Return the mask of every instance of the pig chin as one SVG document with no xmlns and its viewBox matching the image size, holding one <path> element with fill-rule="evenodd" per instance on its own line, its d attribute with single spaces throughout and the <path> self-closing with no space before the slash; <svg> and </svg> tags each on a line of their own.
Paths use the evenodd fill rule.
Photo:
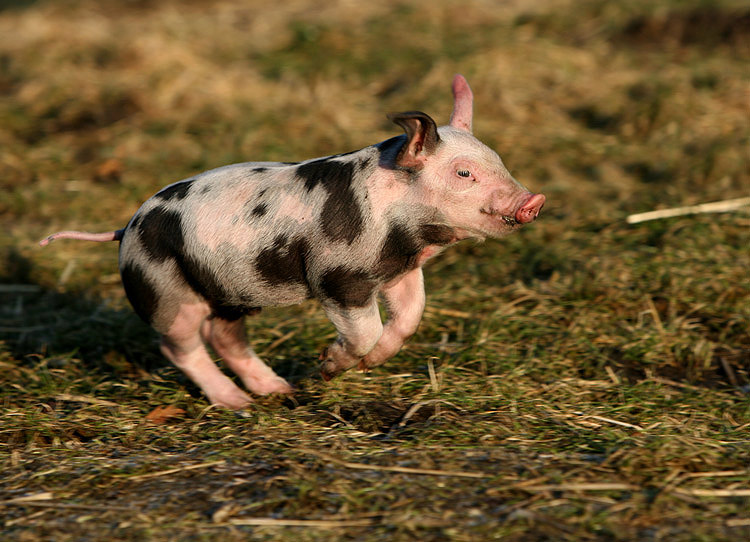
<svg viewBox="0 0 750 542">
<path fill-rule="evenodd" d="M 486 231 L 486 235 L 494 237 L 505 235 L 509 233 L 521 225 L 512 214 L 487 206 L 480 209 L 480 213 L 485 217 L 484 223 L 487 224 Z"/>
</svg>

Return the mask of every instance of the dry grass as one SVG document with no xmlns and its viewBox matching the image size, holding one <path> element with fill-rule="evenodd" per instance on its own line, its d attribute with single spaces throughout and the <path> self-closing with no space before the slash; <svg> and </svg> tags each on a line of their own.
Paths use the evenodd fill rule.
<svg viewBox="0 0 750 542">
<path fill-rule="evenodd" d="M 750 281 L 750 217 L 747 210 L 626 225 L 629 213 L 749 196 L 750 130 L 750 12 L 742 1 L 545 1 L 333 2 L 323 8 L 307 0 L 290 0 L 270 9 L 260 2 L 42 0 L 0 3 L 0 371 L 0 538 L 11 540 L 572 540 L 740 540 L 750 537 Z M 160 357 L 152 332 L 129 310 L 118 282 L 115 245 L 62 242 L 42 250 L 34 242 L 57 229 L 109 230 L 122 226 L 142 201 L 165 184 L 211 167 L 244 160 L 297 160 L 359 148 L 399 132 L 385 120 L 385 112 L 422 108 L 444 122 L 450 111 L 449 81 L 455 71 L 466 74 L 475 92 L 475 133 L 498 150 L 516 177 L 549 197 L 542 221 L 501 242 L 458 246 L 427 267 L 428 308 L 420 331 L 392 362 L 368 375 L 352 372 L 327 385 L 316 374 L 316 353 L 335 333 L 315 303 L 263 313 L 247 323 L 252 343 L 299 390 L 293 399 L 261 399 L 245 417 L 211 408 L 189 383 Z"/>
</svg>

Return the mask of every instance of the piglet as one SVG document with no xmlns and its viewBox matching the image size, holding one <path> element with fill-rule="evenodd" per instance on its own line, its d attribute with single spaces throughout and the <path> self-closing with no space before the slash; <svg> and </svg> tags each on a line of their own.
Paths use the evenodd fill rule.
<svg viewBox="0 0 750 542">
<path fill-rule="evenodd" d="M 529 192 L 510 175 L 498 155 L 472 135 L 472 93 L 466 80 L 458 74 L 453 81 L 454 106 L 449 125 L 440 127 L 426 113 L 411 111 L 389 115 L 389 119 L 403 128 L 404 134 L 353 152 L 294 163 L 247 162 L 214 169 L 167 186 L 144 203 L 124 228 L 109 233 L 58 232 L 39 242 L 42 246 L 59 237 L 97 241 L 120 240 L 119 267 L 125 291 L 136 313 L 161 335 L 161 352 L 201 388 L 212 404 L 238 410 L 248 405 L 252 398 L 217 368 L 205 347 L 208 342 L 250 392 L 260 395 L 292 392 L 292 387 L 263 362 L 248 345 L 243 318 L 266 307 L 296 304 L 315 297 L 339 333 L 337 339 L 321 353 L 321 374 L 326 381 L 355 365 L 364 370 L 381 365 L 397 352 L 418 327 L 425 304 L 422 267 L 426 261 L 459 240 L 503 236 L 536 219 L 546 198 Z M 377 297 L 382 296 L 389 318 L 382 324 Z"/>
</svg>

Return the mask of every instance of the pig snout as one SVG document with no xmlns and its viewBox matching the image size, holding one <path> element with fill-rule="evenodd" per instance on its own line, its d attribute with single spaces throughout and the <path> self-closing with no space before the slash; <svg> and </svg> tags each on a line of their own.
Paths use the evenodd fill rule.
<svg viewBox="0 0 750 542">
<path fill-rule="evenodd" d="M 536 219 L 546 200 L 545 196 L 541 194 L 533 194 L 516 210 L 515 217 L 516 221 L 520 224 L 524 224 L 532 222 Z"/>
</svg>

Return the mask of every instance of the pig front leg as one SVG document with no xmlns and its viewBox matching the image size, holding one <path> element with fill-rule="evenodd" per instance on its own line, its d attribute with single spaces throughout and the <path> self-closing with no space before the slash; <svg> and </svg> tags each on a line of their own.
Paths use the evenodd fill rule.
<svg viewBox="0 0 750 542">
<path fill-rule="evenodd" d="M 421 320 L 425 305 L 425 295 L 422 268 L 416 268 L 402 276 L 397 282 L 385 286 L 382 291 L 389 317 L 384 327 L 382 335 L 376 345 L 360 362 L 359 368 L 364 370 L 381 365 L 396 354 L 401 348 L 406 340 L 415 333 Z"/>
<path fill-rule="evenodd" d="M 341 307 L 333 303 L 324 303 L 323 307 L 327 315 L 338 331 L 339 335 L 335 342 L 325 349 L 321 355 L 322 362 L 320 368 L 322 377 L 327 381 L 344 371 L 357 365 L 365 355 L 369 353 L 377 343 L 383 332 L 383 328 L 376 299 L 373 297 L 366 306 L 354 308 Z"/>
</svg>

